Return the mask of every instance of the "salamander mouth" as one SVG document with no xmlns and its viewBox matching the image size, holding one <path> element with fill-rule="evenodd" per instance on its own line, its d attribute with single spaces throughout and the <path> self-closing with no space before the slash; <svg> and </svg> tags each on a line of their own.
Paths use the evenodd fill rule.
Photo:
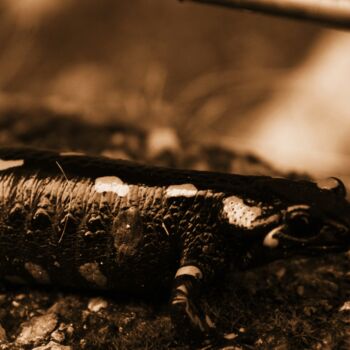
<svg viewBox="0 0 350 350">
<path fill-rule="evenodd" d="M 336 225 L 331 225 L 327 223 L 317 231 L 311 232 L 296 233 L 291 231 L 287 224 L 283 224 L 273 229 L 265 236 L 264 245 L 271 248 L 275 248 L 279 247 L 285 250 L 289 250 L 298 251 L 307 255 L 316 255 L 331 252 L 339 252 L 346 251 L 350 246 L 350 235 L 349 230 L 346 226 L 338 224 Z"/>
</svg>

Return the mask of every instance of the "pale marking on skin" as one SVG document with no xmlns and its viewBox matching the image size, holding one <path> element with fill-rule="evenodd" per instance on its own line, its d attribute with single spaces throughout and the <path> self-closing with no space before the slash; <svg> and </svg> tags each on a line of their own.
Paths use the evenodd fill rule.
<svg viewBox="0 0 350 350">
<path fill-rule="evenodd" d="M 62 156 L 84 156 L 86 155 L 82 152 L 66 151 L 68 152 L 60 152 L 59 155 Z"/>
<path fill-rule="evenodd" d="M 34 279 L 39 283 L 43 284 L 47 284 L 51 281 L 47 272 L 44 268 L 37 264 L 35 264 L 31 262 L 26 262 L 24 265 L 25 268 Z"/>
<path fill-rule="evenodd" d="M 181 291 L 186 295 L 188 295 L 188 291 L 185 285 L 181 285 L 176 288 L 176 289 Z"/>
<path fill-rule="evenodd" d="M 184 297 L 184 299 L 177 298 L 173 301 L 173 305 L 177 304 L 181 304 L 185 303 L 185 311 L 191 320 L 193 324 L 198 325 L 201 331 L 203 331 L 205 330 L 201 321 L 198 315 L 193 314 L 190 307 L 189 302 L 187 297 Z"/>
<path fill-rule="evenodd" d="M 187 265 L 189 266 L 185 266 L 178 269 L 176 273 L 175 278 L 184 275 L 189 275 L 194 277 L 197 279 L 202 279 L 203 277 L 202 271 L 197 267 L 192 265 Z"/>
<path fill-rule="evenodd" d="M 294 205 L 287 208 L 287 212 L 292 212 L 298 210 L 309 210 L 311 206 L 302 204 L 300 205 Z"/>
<path fill-rule="evenodd" d="M 174 185 L 167 187 L 166 192 L 166 196 L 167 198 L 180 197 L 193 197 L 197 195 L 198 191 L 198 190 L 193 184 L 187 183 L 186 184 Z"/>
<path fill-rule="evenodd" d="M 5 170 L 10 168 L 23 166 L 24 162 L 24 160 L 23 159 L 15 160 L 6 160 L 0 159 L 0 171 Z"/>
<path fill-rule="evenodd" d="M 231 196 L 224 199 L 223 203 L 224 205 L 223 209 L 227 216 L 229 223 L 240 227 L 247 228 L 252 228 L 257 218 L 261 216 L 262 212 L 261 208 L 257 206 L 250 206 L 244 203 L 242 199 L 236 196 Z"/>
<path fill-rule="evenodd" d="M 96 178 L 95 183 L 95 188 L 96 192 L 100 193 L 107 192 L 111 192 L 115 193 L 120 197 L 125 197 L 129 192 L 129 185 L 124 183 L 121 179 L 115 176 L 104 176 L 106 177 L 102 177 Z"/>
<path fill-rule="evenodd" d="M 182 302 L 187 300 L 187 296 L 183 295 L 179 295 L 177 296 L 173 299 L 172 304 L 182 303 Z"/>
<path fill-rule="evenodd" d="M 263 243 L 264 246 L 271 248 L 275 248 L 278 246 L 279 242 L 279 240 L 273 236 L 277 233 L 280 232 L 284 225 L 280 225 L 269 232 L 265 237 Z"/>
<path fill-rule="evenodd" d="M 107 284 L 107 280 L 106 276 L 104 276 L 100 270 L 97 262 L 90 262 L 92 263 L 87 263 L 82 265 L 79 267 L 79 271 L 83 278 L 85 278 L 88 282 L 96 284 L 97 286 L 102 288 L 103 287 Z"/>
</svg>

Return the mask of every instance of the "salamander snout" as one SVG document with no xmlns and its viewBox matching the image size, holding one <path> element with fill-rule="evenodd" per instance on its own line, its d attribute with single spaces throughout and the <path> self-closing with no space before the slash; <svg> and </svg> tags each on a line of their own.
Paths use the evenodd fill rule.
<svg viewBox="0 0 350 350">
<path fill-rule="evenodd" d="M 320 215 L 321 213 L 314 211 L 310 205 L 296 205 L 288 207 L 284 214 L 281 224 L 266 235 L 264 241 L 264 245 L 271 248 L 276 248 L 286 252 L 296 252 L 304 255 L 315 255 L 326 252 L 345 251 L 350 248 L 350 226 L 349 222 L 350 216 L 350 205 L 346 204 L 349 210 L 349 216 L 338 218 L 333 215 Z"/>
</svg>

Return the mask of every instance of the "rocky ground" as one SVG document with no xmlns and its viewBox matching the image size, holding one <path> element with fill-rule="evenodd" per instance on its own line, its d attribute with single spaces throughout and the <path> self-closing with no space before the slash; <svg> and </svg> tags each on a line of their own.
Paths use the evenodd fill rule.
<svg viewBox="0 0 350 350">
<path fill-rule="evenodd" d="M 350 349 L 350 253 L 315 259 L 297 259 L 276 262 L 267 266 L 243 273 L 231 273 L 204 293 L 202 301 L 219 328 L 233 337 L 241 335 L 236 349 Z M 11 286 L 0 283 L 0 349 L 70 350 L 81 349 L 194 349 L 190 341 L 175 334 L 170 320 L 167 303 L 168 294 L 161 300 L 142 300 L 106 294 L 52 289 L 29 288 L 24 286 Z M 218 147 L 213 144 L 188 144 L 171 129 L 152 129 L 148 131 L 128 126 L 115 124 L 89 124 L 76 118 L 68 118 L 40 110 L 29 113 L 9 111 L 0 116 L 0 144 L 23 144 L 65 150 L 79 151 L 133 159 L 164 165 L 235 172 L 246 174 L 260 174 L 298 176 L 294 174 L 283 174 L 271 166 L 251 155 L 236 153 Z M 196 347 L 204 349 L 216 349 L 220 346 L 204 344 Z"/>
</svg>

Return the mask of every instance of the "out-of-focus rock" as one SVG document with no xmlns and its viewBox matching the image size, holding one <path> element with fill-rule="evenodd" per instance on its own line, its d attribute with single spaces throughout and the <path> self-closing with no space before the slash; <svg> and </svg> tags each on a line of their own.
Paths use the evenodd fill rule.
<svg viewBox="0 0 350 350">
<path fill-rule="evenodd" d="M 72 350 L 72 347 L 70 346 L 65 346 L 57 343 L 53 341 L 50 341 L 48 344 L 41 346 L 33 348 L 33 350 Z"/>
<path fill-rule="evenodd" d="M 104 299 L 100 298 L 94 298 L 90 300 L 88 304 L 88 309 L 93 312 L 97 312 L 101 310 L 102 309 L 106 308 L 108 305 L 108 304 Z"/>
<path fill-rule="evenodd" d="M 65 336 L 64 333 L 58 330 L 55 330 L 51 335 L 51 339 L 55 341 L 56 342 L 61 343 L 65 340 Z"/>
<path fill-rule="evenodd" d="M 0 344 L 7 341 L 6 331 L 5 330 L 0 323 Z"/>
<path fill-rule="evenodd" d="M 179 155 L 181 149 L 180 140 L 175 130 L 171 128 L 163 127 L 158 127 L 151 130 L 148 135 L 146 139 L 146 143 L 147 153 L 148 157 L 154 162 L 160 165 L 168 165 L 173 166 L 175 162 L 175 157 Z"/>
<path fill-rule="evenodd" d="M 57 324 L 57 316 L 53 313 L 49 313 L 41 316 L 37 316 L 28 321 L 23 323 L 21 332 L 17 338 L 15 343 L 22 345 L 37 344 L 44 339 L 56 328 Z"/>
</svg>

